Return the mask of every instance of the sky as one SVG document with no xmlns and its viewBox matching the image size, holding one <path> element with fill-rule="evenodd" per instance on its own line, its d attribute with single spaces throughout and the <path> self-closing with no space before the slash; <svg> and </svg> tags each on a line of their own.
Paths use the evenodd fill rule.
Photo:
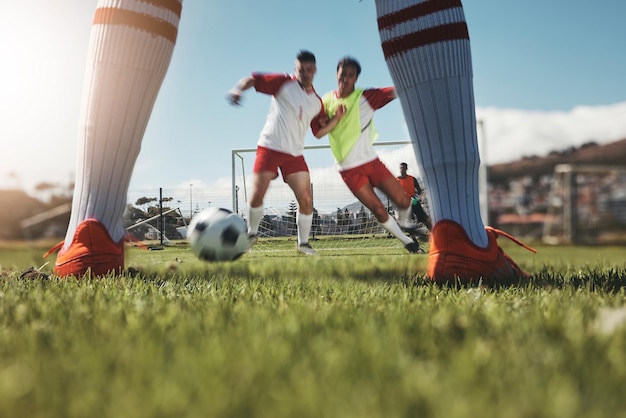
<svg viewBox="0 0 626 418">
<path fill-rule="evenodd" d="M 254 148 L 269 107 L 269 96 L 247 90 L 242 107 L 232 107 L 225 101 L 225 94 L 238 80 L 254 71 L 290 73 L 299 49 L 308 49 L 316 53 L 318 70 L 314 84 L 320 95 L 336 87 L 335 72 L 336 62 L 345 55 L 355 56 L 364 67 L 358 83 L 362 88 L 392 85 L 379 43 L 374 0 L 318 0 L 314 2 L 278 0 L 185 0 L 176 48 L 148 126 L 130 186 L 130 194 L 145 195 L 161 187 L 171 190 L 194 190 L 217 194 L 231 186 L 231 149 Z M 624 53 L 626 4 L 623 0 L 600 0 L 593 2 L 578 0 L 466 0 L 464 6 L 471 39 L 477 117 L 482 123 L 479 133 L 483 163 L 490 164 L 517 160 L 523 156 L 540 155 L 589 142 L 607 143 L 626 138 L 626 57 Z M 69 184 L 74 180 L 77 132 L 85 59 L 96 0 L 23 0 L 0 3 L 0 189 L 19 187 L 31 192 L 37 183 Z M 410 139 L 398 100 L 377 111 L 375 118 L 381 141 L 404 141 Z M 409 145 L 403 153 L 380 157 L 395 171 L 399 159 L 413 154 Z M 306 145 L 326 144 L 326 139 L 319 141 L 309 134 Z"/>
</svg>

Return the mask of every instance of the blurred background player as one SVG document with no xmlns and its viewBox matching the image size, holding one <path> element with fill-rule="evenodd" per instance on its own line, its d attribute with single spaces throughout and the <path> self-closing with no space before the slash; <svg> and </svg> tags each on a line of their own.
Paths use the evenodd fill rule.
<svg viewBox="0 0 626 418">
<path fill-rule="evenodd" d="M 317 129 L 321 118 L 325 118 L 322 103 L 313 86 L 313 79 L 316 72 L 316 58 L 311 52 L 302 50 L 295 60 L 295 75 L 255 73 L 240 80 L 227 96 L 232 105 L 239 105 L 243 91 L 253 87 L 258 92 L 272 95 L 270 108 L 265 124 L 259 137 L 253 171 L 253 189 L 249 201 L 248 232 L 251 247 L 256 243 L 259 227 L 263 214 L 263 200 L 271 181 L 276 178 L 280 169 L 283 180 L 292 189 L 298 203 L 296 222 L 298 233 L 297 251 L 307 255 L 316 255 L 315 250 L 309 245 L 309 236 L 312 226 L 313 210 L 309 171 L 303 155 L 306 132 L 310 128 Z"/>
<path fill-rule="evenodd" d="M 350 57 L 345 57 L 337 64 L 337 78 L 338 88 L 324 95 L 322 99 L 329 122 L 315 133 L 317 139 L 329 134 L 330 146 L 340 173 L 345 183 L 351 191 L 373 214 L 383 227 L 402 242 L 407 250 L 412 253 L 420 252 L 419 245 L 402 232 L 401 226 L 405 228 L 415 228 L 416 224 L 411 221 L 411 199 L 395 178 L 378 157 L 372 144 L 377 135 L 373 122 L 374 112 L 396 98 L 394 87 L 364 89 L 356 89 L 355 84 L 361 72 L 361 67 L 358 61 Z M 374 191 L 374 187 L 382 190 L 398 208 L 399 214 L 398 222 L 389 214 L 386 208 Z"/>
<path fill-rule="evenodd" d="M 59 250 L 53 271 L 59 276 L 82 275 L 89 271 L 96 276 L 111 272 L 119 273 L 124 267 L 124 243 L 125 231 L 122 224 L 122 216 L 126 207 L 128 187 L 144 134 L 154 103 L 170 62 L 177 36 L 183 0 L 98 0 L 91 31 L 80 115 L 76 175 L 71 214 L 65 240 L 47 253 Z"/>
<path fill-rule="evenodd" d="M 480 215 L 478 182 L 479 158 L 469 36 L 461 0 L 376 0 L 378 26 L 383 52 L 403 109 L 419 167 L 425 183 L 433 225 L 431 236 L 427 275 L 436 282 L 472 281 L 477 280 L 504 282 L 529 277 L 499 246 L 496 241 L 498 235 L 512 236 L 484 225 Z"/>
<path fill-rule="evenodd" d="M 408 165 L 404 162 L 400 162 L 400 174 L 397 178 L 400 183 L 407 194 L 412 197 L 412 213 L 417 221 L 423 223 L 429 231 L 432 229 L 430 218 L 424 210 L 420 200 L 423 193 L 423 190 L 414 176 L 407 174 Z"/>
</svg>

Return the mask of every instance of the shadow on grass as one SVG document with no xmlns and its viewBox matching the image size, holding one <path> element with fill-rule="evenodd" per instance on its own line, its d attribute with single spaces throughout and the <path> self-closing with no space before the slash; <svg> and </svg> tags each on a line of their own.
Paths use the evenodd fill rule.
<svg viewBox="0 0 626 418">
<path fill-rule="evenodd" d="M 583 289 L 590 292 L 596 292 L 615 293 L 626 288 L 626 269 L 611 268 L 600 270 L 588 269 L 584 271 L 570 272 L 556 271 L 552 268 L 547 267 L 534 274 L 528 279 L 515 279 L 508 281 L 490 281 L 480 280 L 467 283 L 460 281 L 441 284 L 434 283 L 423 274 L 419 274 L 403 279 L 408 285 L 425 286 L 435 286 L 443 288 L 467 289 L 474 288 L 485 288 L 493 290 L 501 290 L 514 288 L 525 289 L 561 289 L 572 288 Z"/>
<path fill-rule="evenodd" d="M 202 263 L 183 260 L 177 257 L 168 257 L 168 262 L 146 263 L 146 267 L 129 267 L 121 276 L 108 276 L 103 280 L 128 279 L 160 284 L 174 280 L 182 284 L 194 282 L 234 280 L 242 281 L 295 282 L 304 280 L 317 281 L 347 281 L 352 280 L 367 283 L 401 284 L 405 286 L 431 286 L 462 289 L 477 288 L 486 288 L 494 290 L 515 288 L 526 289 L 558 289 L 573 288 L 614 293 L 626 288 L 626 268 L 606 266 L 576 268 L 569 266 L 546 266 L 533 273 L 529 279 L 521 279 L 503 282 L 476 281 L 468 284 L 459 282 L 443 284 L 435 284 L 424 274 L 426 258 L 412 255 L 398 256 L 370 256 L 355 261 L 355 257 L 345 257 L 345 262 L 335 257 L 316 257 L 296 256 L 257 258 L 244 258 L 236 262 Z M 0 279 L 44 280 L 57 279 L 47 271 L 41 272 L 35 269 L 22 270 L 1 268 Z"/>
</svg>

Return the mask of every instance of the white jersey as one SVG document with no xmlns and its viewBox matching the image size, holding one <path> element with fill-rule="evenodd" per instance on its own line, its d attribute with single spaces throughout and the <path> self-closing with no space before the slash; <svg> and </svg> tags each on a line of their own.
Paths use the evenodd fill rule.
<svg viewBox="0 0 626 418">
<path fill-rule="evenodd" d="M 255 91 L 272 95 L 269 112 L 257 144 L 263 147 L 295 156 L 299 156 L 303 154 L 306 133 L 314 120 L 317 125 L 317 118 L 324 115 L 322 101 L 313 88 L 305 91 L 294 77 L 286 74 L 267 74 L 253 73 Z"/>
</svg>

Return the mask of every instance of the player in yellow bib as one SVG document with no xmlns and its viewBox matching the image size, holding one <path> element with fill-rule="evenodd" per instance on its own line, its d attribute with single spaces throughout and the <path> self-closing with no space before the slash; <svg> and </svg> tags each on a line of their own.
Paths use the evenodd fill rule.
<svg viewBox="0 0 626 418">
<path fill-rule="evenodd" d="M 411 220 L 411 197 L 407 195 L 402 187 L 378 157 L 372 145 L 377 135 L 373 122 L 374 112 L 396 98 L 395 89 L 391 87 L 384 88 L 356 89 L 355 84 L 361 71 L 361 67 L 358 61 L 351 57 L 345 57 L 337 64 L 337 76 L 338 88 L 322 97 L 324 108 L 329 119 L 326 125 L 314 133 L 318 139 L 328 134 L 331 148 L 339 171 L 345 183 L 351 191 L 373 214 L 383 227 L 402 242 L 407 250 L 412 253 L 420 252 L 419 245 L 406 235 L 401 228 L 414 228 L 415 224 Z M 382 190 L 399 209 L 399 222 L 390 216 L 386 208 L 374 191 L 374 187 Z"/>
</svg>

